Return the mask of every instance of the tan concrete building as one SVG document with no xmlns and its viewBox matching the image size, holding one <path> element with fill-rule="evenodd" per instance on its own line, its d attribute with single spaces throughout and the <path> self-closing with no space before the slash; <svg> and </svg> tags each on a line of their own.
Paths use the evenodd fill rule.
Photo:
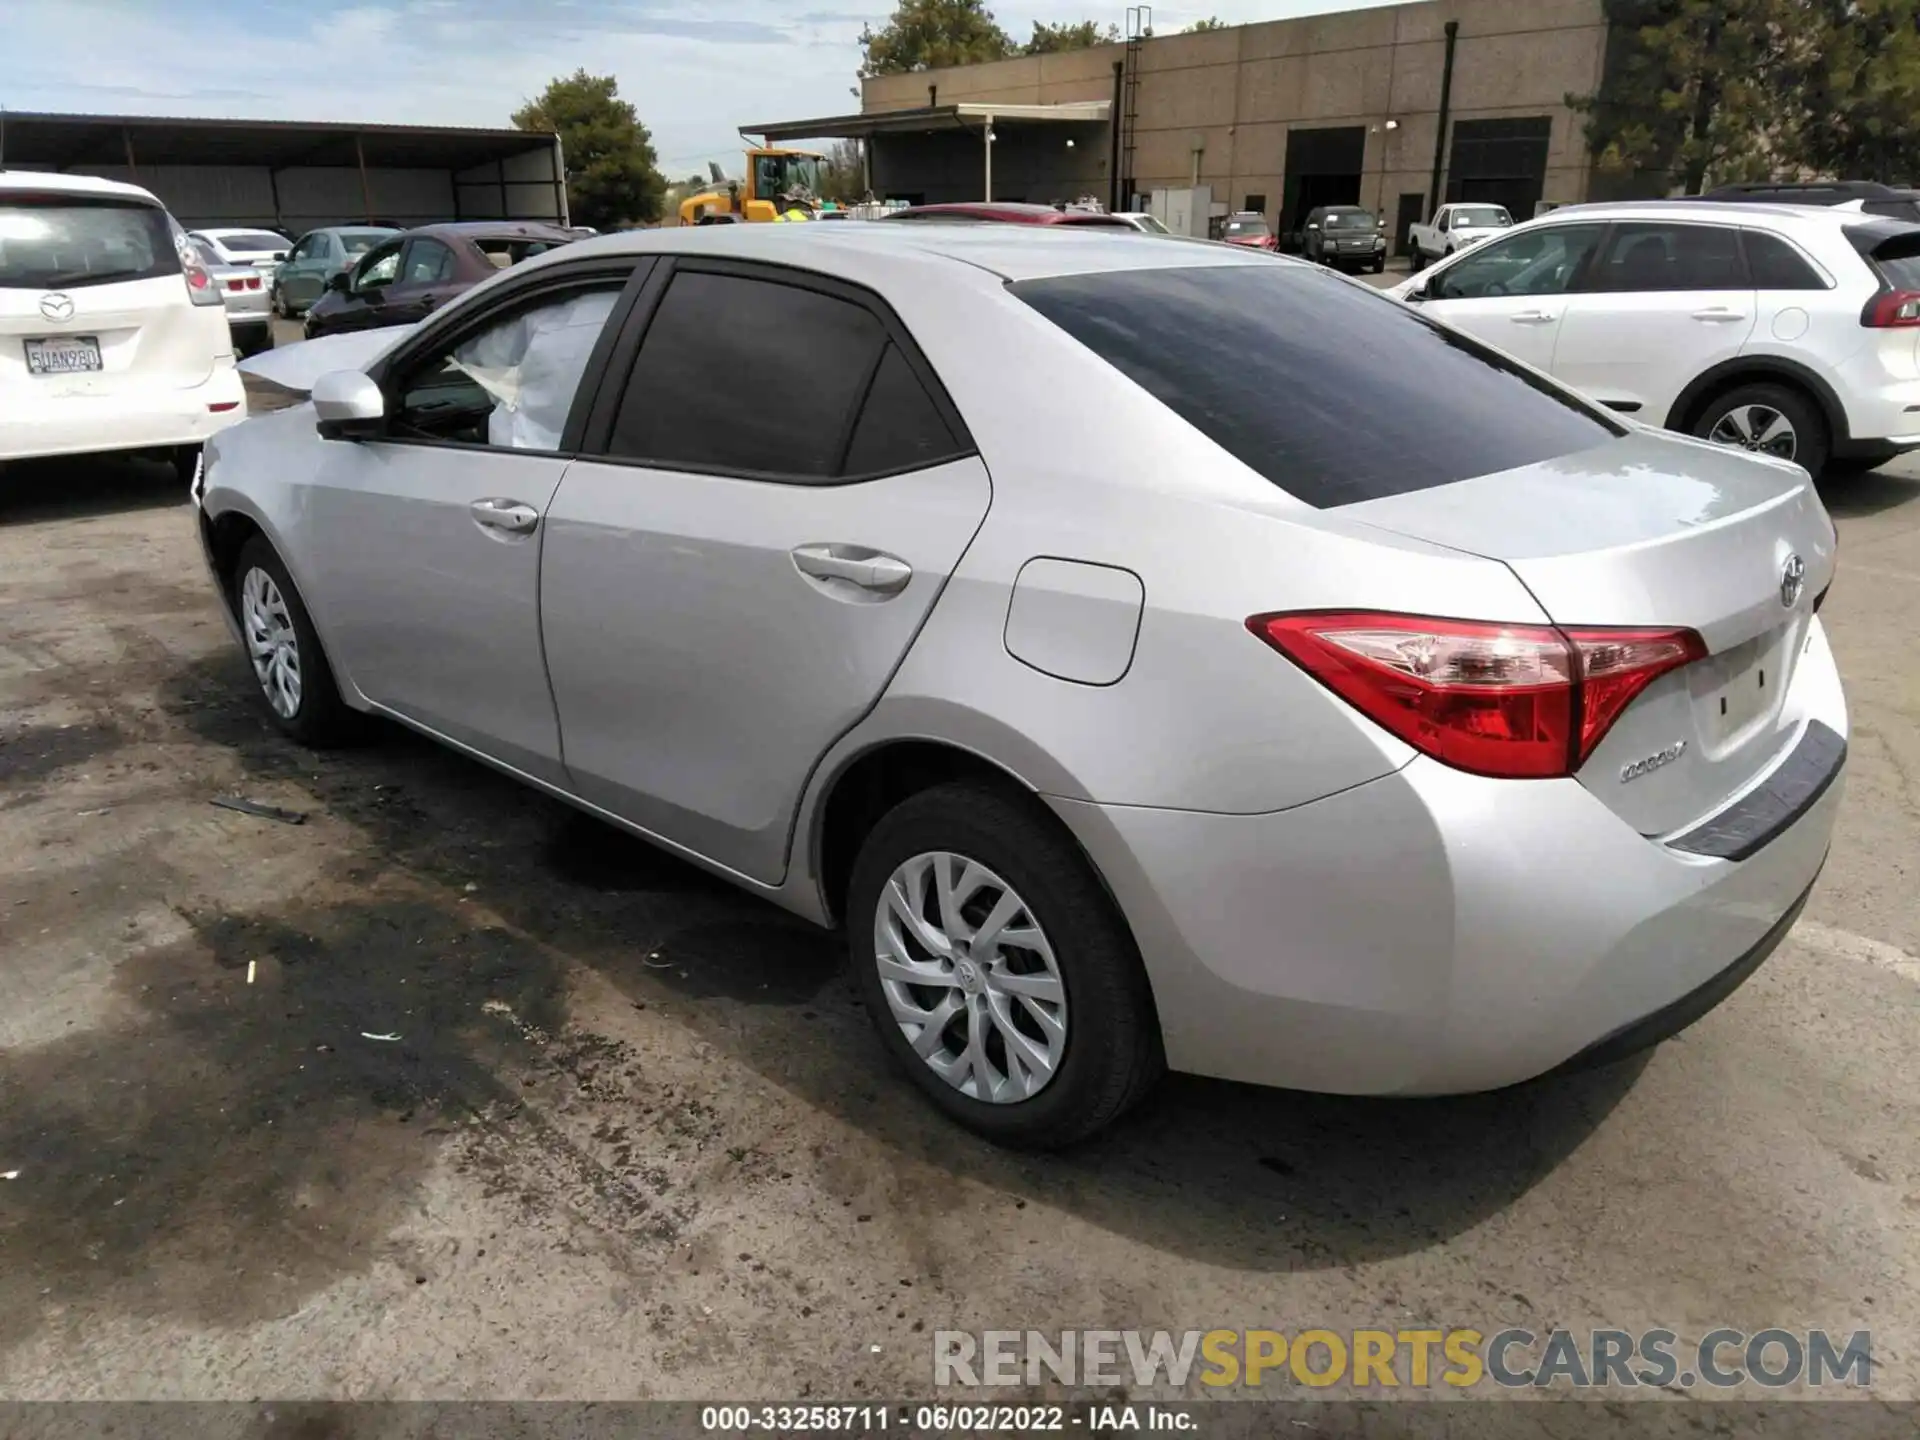
<svg viewBox="0 0 1920 1440">
<path fill-rule="evenodd" d="M 1051 202 L 1090 192 L 1121 209 L 1156 188 L 1207 185 L 1217 208 L 1259 210 L 1280 226 L 1317 204 L 1360 203 L 1379 212 L 1404 235 L 1406 223 L 1450 198 L 1499 201 L 1525 219 L 1537 205 L 1587 199 L 1589 157 L 1579 117 L 1565 99 L 1597 88 L 1608 46 L 1602 0 L 1428 0 L 1419 3 L 1298 18 L 964 67 L 879 77 L 864 81 L 861 115 L 767 127 L 755 132 L 796 139 L 808 123 L 830 127 L 806 133 L 866 136 L 874 193 L 924 202 L 983 198 L 985 113 L 994 105 L 1040 106 L 1106 101 L 1106 124 L 1044 125 L 1027 118 L 994 126 L 994 199 Z"/>
</svg>

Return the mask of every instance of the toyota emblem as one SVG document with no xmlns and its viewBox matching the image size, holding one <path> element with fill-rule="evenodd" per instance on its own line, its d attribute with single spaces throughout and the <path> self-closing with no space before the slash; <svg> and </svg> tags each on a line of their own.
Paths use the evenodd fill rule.
<svg viewBox="0 0 1920 1440">
<path fill-rule="evenodd" d="M 1799 598 L 1803 590 L 1806 568 L 1804 560 L 1795 552 L 1789 555 L 1782 568 L 1779 593 L 1783 607 L 1792 608 Z"/>
<path fill-rule="evenodd" d="M 63 293 L 54 292 L 44 295 L 38 302 L 39 310 L 46 319 L 53 321 L 64 321 L 72 318 L 74 311 L 74 303 L 71 297 Z"/>
</svg>

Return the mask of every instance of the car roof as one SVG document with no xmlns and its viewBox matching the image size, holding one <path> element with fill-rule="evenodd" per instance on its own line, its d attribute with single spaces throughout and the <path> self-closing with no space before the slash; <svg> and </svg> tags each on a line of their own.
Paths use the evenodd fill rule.
<svg viewBox="0 0 1920 1440">
<path fill-rule="evenodd" d="M 986 219 L 997 218 L 1015 222 L 1056 223 L 1067 213 L 1053 206 L 1032 202 L 983 202 L 944 202 L 913 206 L 885 217 L 890 220 L 908 218 L 948 216 Z"/>
<path fill-rule="evenodd" d="M 229 236 L 266 234 L 286 238 L 282 233 L 269 226 L 245 227 L 197 227 L 191 233 L 216 239 Z"/>
<path fill-rule="evenodd" d="M 1289 264 L 1318 268 L 1263 252 L 1252 252 L 1226 244 L 1174 236 L 1145 241 L 1130 227 L 1065 225 L 921 225 L 857 221 L 834 225 L 819 224 L 659 227 L 582 240 L 526 263 L 539 266 L 592 256 L 626 253 L 729 257 L 818 268 L 833 274 L 856 269 L 862 254 L 884 254 L 951 274 L 1016 281 L 1075 274 L 1148 269 Z"/>
<path fill-rule="evenodd" d="M 158 198 L 140 186 L 93 176 L 51 172 L 0 169 L 0 194 L 10 191 L 44 193 L 61 192 L 135 199 L 158 205 Z"/>
<path fill-rule="evenodd" d="M 473 240 L 494 239 L 531 239 L 549 241 L 576 241 L 579 237 L 569 230 L 543 222 L 497 221 L 440 222 L 415 227 L 394 233 L 409 236 L 435 236 Z"/>
<path fill-rule="evenodd" d="M 1529 224 L 1570 218 L 1594 220 L 1691 218 L 1722 223 L 1743 217 L 1789 227 L 1841 227 L 1860 224 L 1864 218 L 1858 212 L 1839 210 L 1832 207 L 1703 199 L 1701 197 L 1615 202 L 1600 202 L 1562 206 L 1535 218 Z"/>
</svg>

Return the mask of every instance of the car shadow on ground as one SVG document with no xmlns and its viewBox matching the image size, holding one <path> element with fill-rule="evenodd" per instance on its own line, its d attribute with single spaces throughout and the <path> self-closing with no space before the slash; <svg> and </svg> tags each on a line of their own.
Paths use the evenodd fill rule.
<svg viewBox="0 0 1920 1440">
<path fill-rule="evenodd" d="M 169 462 L 131 456 L 109 455 L 0 462 L 0 526 L 158 509 L 184 504 L 187 500 L 186 488 Z"/>
<path fill-rule="evenodd" d="M 1883 468 L 1863 474 L 1840 477 L 1824 477 L 1816 487 L 1828 511 L 1836 517 L 1866 517 L 1920 501 L 1920 476 L 1896 472 Z"/>
<path fill-rule="evenodd" d="M 252 776 L 306 785 L 330 814 L 361 829 L 371 850 L 354 861 L 365 879 L 398 868 L 444 887 L 451 916 L 472 897 L 512 928 L 604 977 L 636 1006 L 666 1009 L 675 1022 L 801 1101 L 872 1137 L 890 1152 L 890 1175 L 849 1174 L 844 1181 L 881 1204 L 927 1193 L 929 1171 L 1064 1211 L 1143 1244 L 1232 1269 L 1278 1271 L 1348 1266 L 1419 1250 L 1467 1230 L 1510 1205 L 1577 1148 L 1634 1084 L 1638 1063 L 1459 1100 L 1393 1101 L 1316 1096 L 1175 1076 L 1111 1132 L 1060 1156 L 1021 1155 L 991 1147 L 950 1125 L 892 1070 L 849 985 L 841 940 L 731 887 L 688 864 L 408 732 L 387 725 L 356 751 L 313 754 L 287 743 L 266 721 L 240 658 L 218 656 L 178 672 L 165 688 L 162 707 L 199 735 L 234 752 Z"/>
</svg>

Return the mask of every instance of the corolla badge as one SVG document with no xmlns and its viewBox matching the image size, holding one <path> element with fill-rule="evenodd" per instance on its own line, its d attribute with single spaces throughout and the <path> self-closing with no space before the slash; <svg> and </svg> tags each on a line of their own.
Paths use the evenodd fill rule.
<svg viewBox="0 0 1920 1440">
<path fill-rule="evenodd" d="M 1663 767 L 1678 759 L 1686 750 L 1686 740 L 1679 740 L 1659 752 L 1623 766 L 1620 777 L 1623 784 L 1630 782 L 1646 774 Z"/>
<path fill-rule="evenodd" d="M 71 297 L 63 293 L 53 292 L 40 297 L 38 307 L 44 318 L 54 321 L 64 321 L 70 319 L 74 312 L 74 303 Z"/>
<path fill-rule="evenodd" d="M 1806 567 L 1804 560 L 1796 553 L 1791 553 L 1783 564 L 1779 590 L 1780 601 L 1784 607 L 1792 608 L 1800 597 L 1804 586 Z"/>
</svg>

